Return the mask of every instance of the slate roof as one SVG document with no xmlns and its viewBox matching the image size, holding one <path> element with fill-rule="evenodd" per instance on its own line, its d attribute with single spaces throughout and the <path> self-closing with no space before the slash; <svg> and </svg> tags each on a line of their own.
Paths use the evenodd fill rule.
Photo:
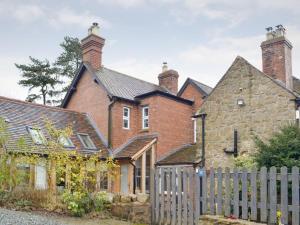
<svg viewBox="0 0 300 225">
<path fill-rule="evenodd" d="M 0 97 L 0 117 L 7 121 L 9 135 L 9 139 L 5 146 L 8 151 L 14 151 L 18 150 L 17 143 L 20 138 L 24 139 L 28 146 L 36 146 L 38 150 L 38 153 L 43 153 L 43 145 L 35 145 L 28 131 L 28 127 L 33 127 L 41 129 L 47 140 L 50 137 L 45 126 L 45 119 L 50 120 L 57 129 L 62 129 L 69 125 L 73 128 L 73 134 L 70 138 L 74 145 L 74 148 L 65 148 L 79 151 L 86 154 L 98 152 L 100 149 L 103 158 L 107 157 L 109 155 L 109 151 L 105 144 L 105 142 L 102 138 L 90 119 L 87 114 L 80 113 L 60 108 L 41 105 L 3 97 Z M 88 134 L 96 147 L 96 149 L 85 149 L 78 138 L 78 133 L 83 133 Z"/>
<path fill-rule="evenodd" d="M 297 93 L 298 94 L 300 94 L 300 80 L 298 78 L 294 77 L 293 78 L 293 91 Z"/>
<path fill-rule="evenodd" d="M 105 86 L 107 90 L 112 96 L 116 96 L 122 98 L 132 100 L 134 100 L 135 97 L 149 92 L 158 91 L 169 93 L 167 89 L 151 83 L 132 77 L 115 71 L 104 67 L 103 66 L 100 70 L 96 71 L 96 75 L 100 82 Z"/>
<path fill-rule="evenodd" d="M 200 146 L 195 144 L 187 144 L 175 149 L 165 156 L 159 160 L 156 164 L 159 165 L 175 165 L 192 164 L 196 164 L 200 163 Z"/>
<path fill-rule="evenodd" d="M 191 84 L 195 86 L 204 96 L 208 96 L 212 90 L 213 88 L 210 87 L 200 82 L 190 78 L 187 78 L 187 79 L 179 91 L 177 95 L 180 96 L 181 96 L 185 89 L 188 85 L 189 84 Z"/>
<path fill-rule="evenodd" d="M 141 150 L 155 139 L 157 137 L 154 135 L 149 135 L 145 136 L 137 136 L 128 141 L 127 143 L 123 145 L 118 149 L 115 150 L 114 154 L 114 158 L 120 159 L 122 158 L 126 158 L 131 159 L 135 154 Z"/>
</svg>

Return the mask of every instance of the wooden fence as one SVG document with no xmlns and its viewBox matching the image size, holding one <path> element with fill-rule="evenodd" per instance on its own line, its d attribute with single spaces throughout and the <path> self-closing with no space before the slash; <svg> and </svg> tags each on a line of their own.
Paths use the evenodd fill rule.
<svg viewBox="0 0 300 225">
<path fill-rule="evenodd" d="M 224 171 L 220 168 L 216 169 L 201 169 L 196 171 L 192 168 L 186 167 L 159 167 L 154 172 L 154 191 L 152 197 L 153 224 L 186 224 L 191 225 L 199 223 L 199 219 L 202 214 L 219 215 L 229 216 L 246 220 L 256 221 L 265 223 L 276 224 L 278 213 L 280 210 L 282 224 L 299 225 L 300 208 L 299 201 L 299 168 L 293 167 L 290 172 L 285 166 L 279 169 L 272 167 L 269 171 L 264 167 L 259 170 L 255 169 L 248 171 L 244 169 L 239 170 L 235 168 L 232 172 L 228 167 Z"/>
</svg>

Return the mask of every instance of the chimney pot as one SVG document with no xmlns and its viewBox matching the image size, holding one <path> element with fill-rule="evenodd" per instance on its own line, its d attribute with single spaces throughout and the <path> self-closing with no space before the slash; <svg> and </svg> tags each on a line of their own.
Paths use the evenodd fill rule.
<svg viewBox="0 0 300 225">
<path fill-rule="evenodd" d="M 97 35 L 98 37 L 100 28 L 97 22 L 95 22 L 91 24 L 93 25 L 88 29 L 88 33 L 89 35 L 92 34 Z"/>
<path fill-rule="evenodd" d="M 163 62 L 162 71 L 163 72 L 167 71 L 168 69 L 168 67 L 167 62 Z"/>
</svg>

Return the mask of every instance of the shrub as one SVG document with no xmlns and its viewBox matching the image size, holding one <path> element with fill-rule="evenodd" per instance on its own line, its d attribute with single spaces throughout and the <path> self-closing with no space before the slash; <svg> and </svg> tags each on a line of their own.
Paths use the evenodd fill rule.
<svg viewBox="0 0 300 225">
<path fill-rule="evenodd" d="M 91 212 L 92 206 L 92 200 L 90 196 L 87 192 L 70 192 L 66 191 L 63 195 L 63 202 L 66 204 L 68 209 L 73 216 L 81 217 L 82 216 L 86 213 Z"/>
<path fill-rule="evenodd" d="M 258 167 L 266 166 L 268 168 L 273 166 L 278 167 L 285 166 L 289 168 L 296 166 L 300 167 L 300 127 L 294 124 L 293 124 L 282 127 L 279 132 L 275 134 L 270 138 L 268 142 L 264 142 L 258 138 L 256 138 L 256 144 L 258 148 L 257 152 L 254 156 L 254 161 L 257 163 Z"/>
<path fill-rule="evenodd" d="M 110 204 L 108 197 L 106 192 L 99 192 L 94 195 L 94 199 L 93 199 L 95 211 L 99 212 L 101 211 L 105 211 L 103 210 L 107 209 Z"/>
</svg>

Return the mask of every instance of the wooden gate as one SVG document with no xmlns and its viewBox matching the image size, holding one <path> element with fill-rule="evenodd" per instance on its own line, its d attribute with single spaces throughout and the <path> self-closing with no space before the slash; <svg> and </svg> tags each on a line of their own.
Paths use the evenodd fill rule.
<svg viewBox="0 0 300 225">
<path fill-rule="evenodd" d="M 200 210 L 200 179 L 196 179 L 197 175 L 193 167 L 160 167 L 155 170 L 154 177 L 154 193 L 152 196 L 153 200 L 152 201 L 152 224 L 172 224 L 170 225 L 181 224 L 190 225 L 197 224 L 199 220 Z"/>
</svg>

